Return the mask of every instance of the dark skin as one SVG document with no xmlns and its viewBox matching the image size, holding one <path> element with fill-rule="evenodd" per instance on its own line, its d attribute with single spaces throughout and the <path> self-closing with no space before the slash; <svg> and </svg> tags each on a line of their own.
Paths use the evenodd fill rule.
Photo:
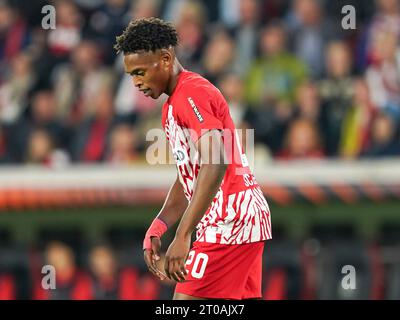
<svg viewBox="0 0 400 320">
<path fill-rule="evenodd" d="M 152 237 L 152 250 L 145 250 L 144 259 L 150 271 L 162 280 L 167 277 L 178 282 L 185 281 L 187 275 L 185 264 L 191 246 L 191 236 L 197 225 L 210 205 L 218 190 L 225 174 L 227 165 L 222 161 L 218 163 L 207 163 L 210 161 L 204 161 L 201 165 L 191 201 L 189 205 L 184 195 L 182 187 L 178 179 L 174 183 L 169 192 L 163 207 L 158 215 L 170 228 L 180 219 L 175 237 L 168 249 L 165 258 L 164 271 L 159 270 L 155 262 L 159 260 L 159 253 L 161 245 L 160 238 Z M 132 76 L 134 85 L 146 95 L 156 99 L 163 93 L 171 95 L 177 84 L 178 77 L 183 68 L 175 57 L 174 48 L 169 48 L 150 52 L 127 53 L 124 57 L 125 72 Z M 217 130 L 211 130 L 198 139 L 196 145 L 201 159 L 214 159 L 214 153 L 218 153 L 219 159 L 224 159 L 224 150 L 221 133 Z M 175 292 L 174 299 L 184 300 L 199 299 L 199 298 Z"/>
</svg>

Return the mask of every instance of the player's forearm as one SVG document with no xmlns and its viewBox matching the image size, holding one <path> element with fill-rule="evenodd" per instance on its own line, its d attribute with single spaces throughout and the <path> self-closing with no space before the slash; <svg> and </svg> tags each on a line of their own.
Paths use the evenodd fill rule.
<svg viewBox="0 0 400 320">
<path fill-rule="evenodd" d="M 188 203 L 183 191 L 182 186 L 177 178 L 175 182 L 169 191 L 163 206 L 158 215 L 156 216 L 167 224 L 168 228 L 172 226 L 181 218 L 187 207 Z"/>
<path fill-rule="evenodd" d="M 227 165 L 223 164 L 203 164 L 200 169 L 192 199 L 183 216 L 176 232 L 176 237 L 189 237 L 192 233 L 199 222 L 210 205 L 216 194 L 220 186 L 226 171 Z"/>
</svg>

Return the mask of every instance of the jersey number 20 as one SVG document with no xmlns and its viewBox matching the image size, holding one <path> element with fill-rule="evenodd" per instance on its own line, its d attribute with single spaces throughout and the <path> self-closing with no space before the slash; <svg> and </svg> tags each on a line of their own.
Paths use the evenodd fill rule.
<svg viewBox="0 0 400 320">
<path fill-rule="evenodd" d="M 196 255 L 195 251 L 190 251 L 188 257 L 186 261 L 186 265 L 190 266 L 193 262 L 193 264 L 191 272 L 192 277 L 195 278 L 199 279 L 203 277 L 207 265 L 208 259 L 209 258 L 207 254 L 203 253 L 199 253 Z"/>
</svg>

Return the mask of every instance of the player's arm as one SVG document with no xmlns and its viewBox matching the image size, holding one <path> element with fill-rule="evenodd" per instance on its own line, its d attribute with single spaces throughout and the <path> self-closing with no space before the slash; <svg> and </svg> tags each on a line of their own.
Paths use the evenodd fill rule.
<svg viewBox="0 0 400 320">
<path fill-rule="evenodd" d="M 226 171 L 227 166 L 224 160 L 224 149 L 221 132 L 217 130 L 211 130 L 200 138 L 197 143 L 197 148 L 200 154 L 202 163 L 201 165 L 191 201 L 184 213 L 176 232 L 176 235 L 168 250 L 166 255 L 165 268 L 166 275 L 170 278 L 177 281 L 181 281 L 185 280 L 186 272 L 185 263 L 190 247 L 191 236 L 196 226 L 200 221 L 214 198 L 220 186 Z M 219 159 L 219 161 L 211 161 L 211 159 Z"/>
<path fill-rule="evenodd" d="M 146 233 L 143 246 L 144 252 L 144 259 L 150 271 L 162 280 L 165 278 L 162 272 L 157 268 L 156 263 L 160 258 L 159 252 L 161 247 L 161 242 L 160 238 L 165 231 L 176 223 L 182 216 L 188 204 L 187 200 L 184 194 L 182 186 L 179 181 L 178 177 L 170 189 L 163 206 Z"/>
</svg>

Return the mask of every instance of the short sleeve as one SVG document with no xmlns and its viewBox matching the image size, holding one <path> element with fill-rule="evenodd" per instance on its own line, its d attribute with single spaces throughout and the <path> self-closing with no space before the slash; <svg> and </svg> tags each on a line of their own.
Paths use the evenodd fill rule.
<svg viewBox="0 0 400 320">
<path fill-rule="evenodd" d="M 195 142 L 205 133 L 211 130 L 223 130 L 223 124 L 221 120 L 218 116 L 218 103 L 211 98 L 206 92 L 196 91 L 196 93 L 186 95 L 182 97 L 181 106 L 179 109 L 178 116 L 183 124 L 190 130 L 190 133 L 193 140 Z"/>
</svg>

